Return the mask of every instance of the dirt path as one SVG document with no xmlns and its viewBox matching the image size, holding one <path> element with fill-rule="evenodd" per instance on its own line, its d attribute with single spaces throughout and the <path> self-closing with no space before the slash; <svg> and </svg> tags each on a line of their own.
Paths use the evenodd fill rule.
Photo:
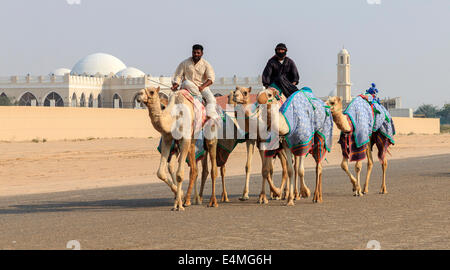
<svg viewBox="0 0 450 270">
<path fill-rule="evenodd" d="M 156 149 L 158 139 L 102 139 L 100 140 L 72 141 L 63 141 L 40 143 L 0 143 L 0 196 L 42 193 L 128 185 L 154 183 L 159 181 L 156 176 L 156 172 L 160 156 Z M 396 136 L 396 145 L 391 149 L 392 159 L 433 155 L 450 153 L 450 133 L 441 135 L 402 135 Z M 246 159 L 245 144 L 240 144 L 230 157 L 226 175 L 233 176 L 245 174 L 244 164 Z M 340 148 L 336 137 L 332 139 L 334 144 L 331 153 L 327 154 L 328 163 L 325 162 L 325 166 L 338 165 L 341 160 Z M 252 174 L 257 175 L 261 170 L 261 161 L 257 153 L 253 161 Z M 307 169 L 313 167 L 313 160 L 308 157 L 306 165 Z M 280 166 L 276 165 L 275 170 L 279 172 Z"/>
</svg>

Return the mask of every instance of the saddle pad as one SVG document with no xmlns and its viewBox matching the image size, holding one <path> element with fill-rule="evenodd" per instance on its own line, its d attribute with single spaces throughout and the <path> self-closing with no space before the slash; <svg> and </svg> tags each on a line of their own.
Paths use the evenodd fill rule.
<svg viewBox="0 0 450 270">
<path fill-rule="evenodd" d="M 298 156 L 307 154 L 314 145 L 314 135 L 317 134 L 322 137 L 324 146 L 329 153 L 332 145 L 332 138 L 333 122 L 330 110 L 323 101 L 315 97 L 310 88 L 304 87 L 290 96 L 280 109 L 280 111 L 284 116 L 290 128 L 289 134 L 285 136 L 287 142 L 293 153 Z"/>
</svg>

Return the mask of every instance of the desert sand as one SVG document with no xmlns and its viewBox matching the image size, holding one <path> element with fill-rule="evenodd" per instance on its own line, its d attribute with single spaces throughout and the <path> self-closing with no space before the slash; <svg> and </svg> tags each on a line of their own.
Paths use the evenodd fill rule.
<svg viewBox="0 0 450 270">
<path fill-rule="evenodd" d="M 155 138 L 142 139 L 130 138 L 122 138 L 120 139 L 98 139 L 66 141 L 35 142 L 0 142 L 0 196 L 8 196 L 66 191 L 151 183 L 160 181 L 156 175 L 160 156 L 156 149 L 159 139 Z M 390 150 L 391 155 L 390 159 L 397 159 L 450 153 L 450 134 L 442 134 L 438 135 L 399 135 L 395 137 L 396 143 Z M 245 144 L 240 144 L 231 155 L 227 165 L 227 176 L 241 175 L 245 173 L 245 165 L 246 155 Z M 340 147 L 337 143 L 338 137 L 334 137 L 332 150 L 327 156 L 324 166 L 339 166 L 341 159 Z M 252 174 L 259 174 L 261 170 L 260 154 L 256 153 L 252 165 Z M 314 164 L 312 157 L 307 158 L 306 168 L 312 168 Z M 282 170 L 278 162 L 275 166 L 276 171 Z M 185 177 L 187 181 L 188 172 Z M 221 184 L 217 184 L 220 189 Z"/>
</svg>

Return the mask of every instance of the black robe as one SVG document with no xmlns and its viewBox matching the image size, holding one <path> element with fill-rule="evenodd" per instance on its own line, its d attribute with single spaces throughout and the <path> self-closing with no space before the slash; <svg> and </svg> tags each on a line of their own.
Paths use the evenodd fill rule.
<svg viewBox="0 0 450 270">
<path fill-rule="evenodd" d="M 267 87 L 274 83 L 280 88 L 283 94 L 287 97 L 299 89 L 292 83 L 298 84 L 299 80 L 299 74 L 296 66 L 293 60 L 288 57 L 284 58 L 283 64 L 280 63 L 277 56 L 273 56 L 268 62 L 263 72 L 262 77 L 262 82 L 265 87 Z"/>
</svg>

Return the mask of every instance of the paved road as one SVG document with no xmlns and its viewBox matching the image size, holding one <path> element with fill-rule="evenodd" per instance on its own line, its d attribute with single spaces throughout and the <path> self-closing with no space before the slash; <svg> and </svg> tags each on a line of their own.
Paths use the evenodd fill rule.
<svg viewBox="0 0 450 270">
<path fill-rule="evenodd" d="M 324 172 L 324 203 L 314 205 L 310 198 L 302 200 L 293 207 L 285 207 L 283 201 L 270 201 L 268 205 L 260 206 L 256 202 L 260 184 L 260 175 L 253 175 L 251 182 L 251 200 L 244 202 L 238 200 L 243 184 L 243 176 L 227 180 L 232 202 L 220 205 L 218 209 L 209 209 L 205 205 L 188 207 L 185 212 L 171 212 L 172 198 L 166 185 L 156 184 L 12 197 L 0 197 L 0 249 L 65 249 L 68 240 L 78 240 L 82 249 L 365 249 L 369 240 L 377 240 L 383 249 L 450 249 L 450 206 L 449 202 L 450 182 L 450 154 L 390 161 L 387 184 L 389 194 L 379 195 L 381 169 L 378 162 L 375 167 L 368 195 L 359 198 L 352 195 L 350 182 L 339 168 L 327 167 Z M 312 171 L 307 171 L 306 181 L 310 189 L 314 190 L 314 175 Z"/>
</svg>

